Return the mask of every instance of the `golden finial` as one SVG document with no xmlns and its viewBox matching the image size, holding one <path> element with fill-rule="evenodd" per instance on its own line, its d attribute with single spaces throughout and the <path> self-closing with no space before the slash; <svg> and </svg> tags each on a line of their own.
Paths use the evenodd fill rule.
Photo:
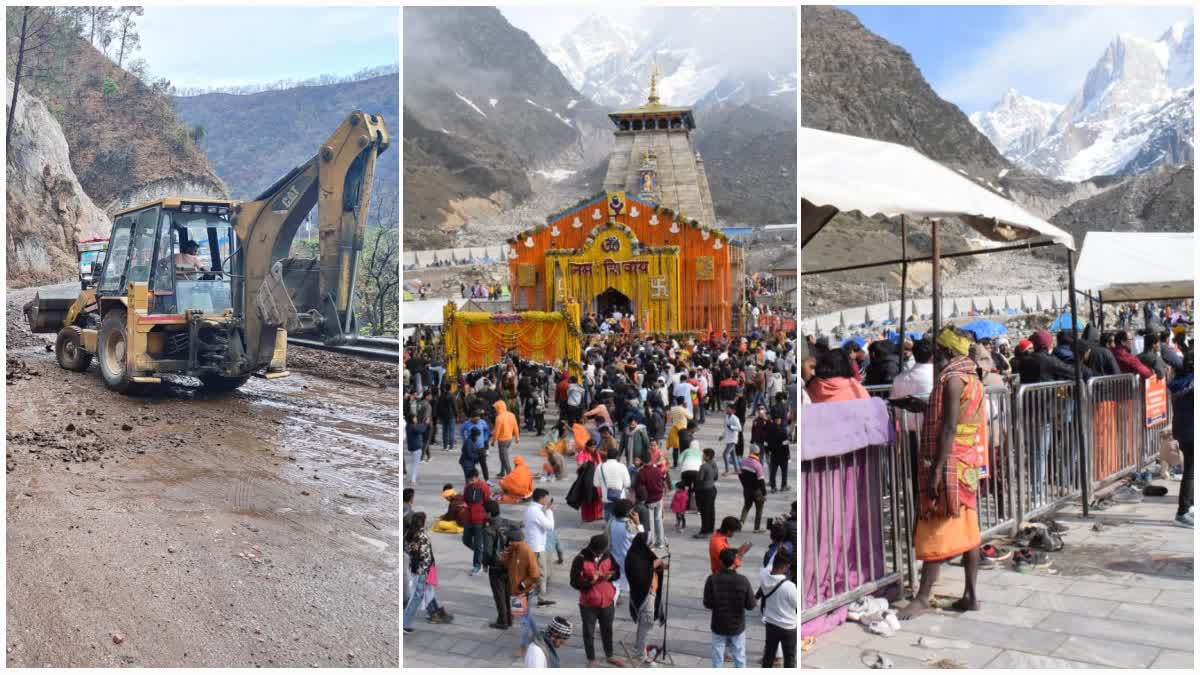
<svg viewBox="0 0 1200 675">
<path fill-rule="evenodd" d="M 650 104 L 659 104 L 659 98 L 657 94 L 657 79 L 660 74 L 655 57 L 653 63 L 653 67 L 651 76 L 650 91 L 647 103 Z"/>
</svg>

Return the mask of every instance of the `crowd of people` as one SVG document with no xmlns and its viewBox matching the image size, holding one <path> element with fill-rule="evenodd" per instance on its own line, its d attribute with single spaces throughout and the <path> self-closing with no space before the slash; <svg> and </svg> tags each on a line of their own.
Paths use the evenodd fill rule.
<svg viewBox="0 0 1200 675">
<path fill-rule="evenodd" d="M 1083 380 L 1109 375 L 1136 373 L 1140 381 L 1155 378 L 1166 380 L 1173 406 L 1171 433 L 1184 460 L 1175 523 L 1193 529 L 1193 463 L 1194 341 L 1188 337 L 1190 322 L 1178 315 L 1147 313 L 1145 326 L 1136 337 L 1123 330 L 1102 333 L 1087 325 L 1076 342 L 1069 330 L 1054 335 L 1041 328 L 1012 346 L 1009 338 L 979 339 L 975 334 L 949 325 L 937 335 L 899 344 L 887 339 L 870 342 L 865 350 L 850 341 L 843 347 L 831 347 L 825 339 L 805 338 L 808 351 L 802 363 L 803 405 L 868 398 L 867 385 L 891 385 L 886 394 L 901 415 L 906 415 L 906 429 L 921 429 L 914 462 L 917 500 L 917 523 L 912 537 L 917 559 L 923 561 L 921 584 L 913 601 L 900 612 L 901 620 L 926 612 L 941 563 L 962 555 L 965 574 L 964 594 L 954 605 L 963 612 L 978 608 L 975 583 L 982 550 L 976 500 L 981 481 L 988 479 L 986 446 L 981 446 L 981 430 L 988 422 L 985 388 L 999 386 L 1012 390 L 1021 385 L 1074 379 L 1076 365 Z M 1048 443 L 1034 444 L 1039 457 L 1031 458 L 1035 473 L 1042 475 Z M 1160 317 L 1174 319 L 1172 324 L 1162 324 Z M 940 365 L 935 381 L 934 358 Z M 1035 478 L 1035 494 L 1042 480 Z"/>
<path fill-rule="evenodd" d="M 754 333 L 744 337 L 712 334 L 706 339 L 616 334 L 590 336 L 579 368 L 559 369 L 524 361 L 511 352 L 498 364 L 449 383 L 430 372 L 429 351 L 408 356 L 409 383 L 404 404 L 407 443 L 404 538 L 409 573 L 403 629 L 412 633 L 415 614 L 423 607 L 431 624 L 454 620 L 436 598 L 437 565 L 428 531 L 459 532 L 472 557 L 470 576 L 487 577 L 497 614 L 489 627 L 503 631 L 519 625 L 518 656 L 530 667 L 557 666 L 560 652 L 579 625 L 588 665 L 600 664 L 594 640 L 598 626 L 604 661 L 616 666 L 653 664 L 661 646 L 648 644 L 651 628 L 667 621 L 670 567 L 696 563 L 670 556 L 670 539 L 689 535 L 686 515 L 697 513 L 690 537 L 708 541 L 709 574 L 702 588 L 686 588 L 711 611 L 712 665 L 746 665 L 747 616 L 756 610 L 764 626 L 766 645 L 760 665 L 796 667 L 796 501 L 788 512 L 763 519 L 768 495 L 789 492 L 789 466 L 796 433 L 794 408 L 798 393 L 797 344 L 785 334 Z M 420 465 L 429 461 L 440 430 L 443 451 L 455 453 L 464 475 L 462 485 L 442 484 L 447 510 L 430 528 L 425 515 L 410 508 L 415 492 L 422 489 Z M 554 571 L 565 559 L 556 533 L 564 517 L 562 503 L 597 531 L 571 560 L 565 586 Z M 623 597 L 636 630 L 633 665 L 614 652 L 613 624 Z M 750 567 L 747 542 L 735 543 L 753 510 L 752 532 L 770 539 L 750 578 L 738 570 Z M 743 496 L 740 514 L 717 518 L 716 499 L 725 479 Z M 570 593 L 578 606 L 578 618 L 561 611 L 547 621 L 537 617 Z M 720 447 L 702 447 L 696 435 L 705 422 L 720 425 Z M 522 438 L 535 438 L 539 460 L 528 460 L 516 450 Z M 520 521 L 500 515 L 505 503 L 524 507 Z"/>
</svg>

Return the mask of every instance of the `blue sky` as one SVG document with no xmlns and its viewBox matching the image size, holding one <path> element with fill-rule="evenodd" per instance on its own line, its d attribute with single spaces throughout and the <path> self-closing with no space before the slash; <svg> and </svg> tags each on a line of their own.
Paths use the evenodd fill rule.
<svg viewBox="0 0 1200 675">
<path fill-rule="evenodd" d="M 288 6 L 222 6 L 188 7 L 148 6 L 139 21 L 142 53 L 152 74 L 170 79 L 175 86 L 203 87 L 266 83 L 286 79 L 304 79 L 327 73 L 345 76 L 366 67 L 399 63 L 399 8 Z"/>
<path fill-rule="evenodd" d="M 1037 99 L 1066 103 L 1081 86 L 1090 68 L 1095 64 L 1113 38 L 1123 32 L 1154 40 L 1175 21 L 1192 19 L 1191 7 L 1039 6 L 846 6 L 868 29 L 909 52 L 927 80 L 939 95 L 969 113 L 991 107 L 1010 86 Z"/>
</svg>

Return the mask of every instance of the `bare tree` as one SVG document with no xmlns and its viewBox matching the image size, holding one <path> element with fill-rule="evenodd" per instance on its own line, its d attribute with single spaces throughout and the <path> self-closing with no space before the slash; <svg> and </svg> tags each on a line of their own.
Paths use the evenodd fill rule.
<svg viewBox="0 0 1200 675">
<path fill-rule="evenodd" d="M 381 335 L 394 330 L 399 333 L 399 262 L 400 252 L 399 221 L 399 201 L 394 189 L 381 189 L 372 196 L 371 212 L 368 222 L 373 224 L 368 230 L 360 266 L 358 288 L 356 292 L 361 299 L 368 329 L 372 335 Z"/>
<path fill-rule="evenodd" d="M 144 8 L 139 6 L 122 6 L 118 11 L 117 25 L 120 32 L 118 54 L 116 64 L 120 68 L 125 56 L 140 48 L 140 37 L 136 30 L 135 23 L 135 18 L 144 15 Z"/>
<path fill-rule="evenodd" d="M 19 13 L 19 27 L 16 31 L 16 60 L 13 92 L 6 127 L 6 149 L 11 141 L 11 137 L 22 76 L 27 56 L 45 47 L 53 38 L 53 18 L 50 13 L 38 7 L 25 6 L 13 9 Z"/>
</svg>

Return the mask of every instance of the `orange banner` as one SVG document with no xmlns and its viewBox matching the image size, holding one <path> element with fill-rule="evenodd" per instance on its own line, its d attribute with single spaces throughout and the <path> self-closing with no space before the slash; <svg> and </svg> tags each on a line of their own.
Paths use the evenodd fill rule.
<svg viewBox="0 0 1200 675">
<path fill-rule="evenodd" d="M 1145 392 L 1146 426 L 1151 427 L 1166 420 L 1168 415 L 1167 404 L 1167 393 L 1165 380 L 1154 377 L 1144 382 Z"/>
</svg>

